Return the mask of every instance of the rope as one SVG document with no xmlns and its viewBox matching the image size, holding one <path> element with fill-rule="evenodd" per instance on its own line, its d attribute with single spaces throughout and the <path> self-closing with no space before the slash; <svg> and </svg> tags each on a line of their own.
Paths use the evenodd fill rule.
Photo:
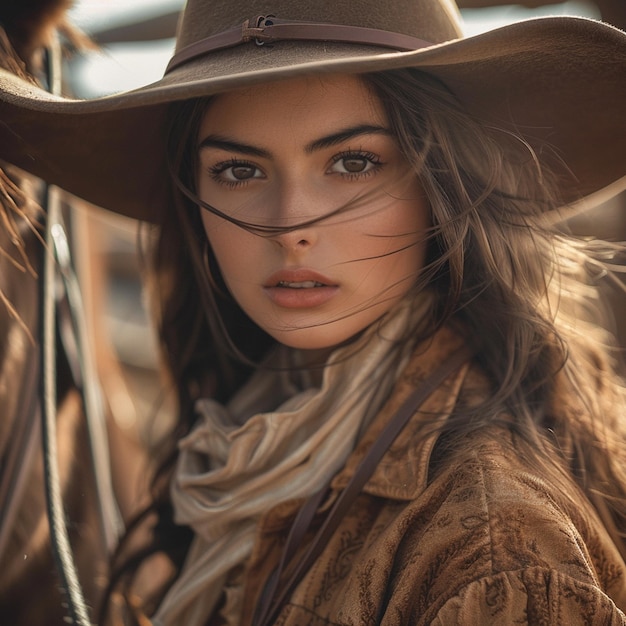
<svg viewBox="0 0 626 626">
<path fill-rule="evenodd" d="M 58 467 L 58 457 L 56 431 L 56 373 L 55 294 L 56 280 L 55 261 L 53 255 L 53 231 L 59 209 L 57 197 L 48 189 L 46 195 L 46 202 L 47 219 L 44 256 L 44 267 L 42 303 L 42 387 L 42 439 L 47 512 L 50 528 L 51 547 L 63 589 L 66 593 L 69 616 L 75 626 L 87 626 L 91 624 L 74 562 L 65 520 Z"/>
</svg>

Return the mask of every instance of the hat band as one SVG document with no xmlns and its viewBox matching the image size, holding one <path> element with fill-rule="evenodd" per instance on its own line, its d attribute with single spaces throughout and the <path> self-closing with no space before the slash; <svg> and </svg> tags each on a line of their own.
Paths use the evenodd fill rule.
<svg viewBox="0 0 626 626">
<path fill-rule="evenodd" d="M 390 48 L 400 51 L 414 50 L 431 46 L 430 42 L 404 34 L 369 28 L 325 23 L 301 22 L 277 19 L 272 14 L 247 20 L 241 25 L 196 42 L 184 48 L 174 55 L 167 66 L 165 75 L 179 66 L 208 53 L 236 46 L 253 41 L 259 46 L 281 40 L 298 40 L 336 42 L 371 45 Z"/>
</svg>

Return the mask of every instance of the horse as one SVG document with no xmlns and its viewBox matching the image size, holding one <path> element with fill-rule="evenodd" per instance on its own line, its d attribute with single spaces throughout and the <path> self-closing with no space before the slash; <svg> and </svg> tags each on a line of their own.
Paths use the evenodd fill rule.
<svg viewBox="0 0 626 626">
<path fill-rule="evenodd" d="M 41 354 L 44 294 L 42 287 L 44 260 L 52 252 L 43 240 L 46 213 L 41 207 L 46 197 L 44 184 L 29 177 L 7 164 L 0 163 L 0 560 L 0 623 L 15 626 L 60 626 L 67 623 L 67 596 L 61 585 L 52 548 L 41 445 L 42 435 L 39 417 L 42 410 Z M 87 606 L 96 614 L 107 582 L 110 545 L 103 541 L 100 493 L 97 488 L 99 476 L 92 462 L 85 411 L 84 388 L 76 371 L 75 346 L 68 340 L 62 316 L 53 337 L 55 358 L 56 434 L 59 482 L 70 547 Z M 68 29 L 64 14 L 69 7 L 69 0 L 39 0 L 37 3 L 0 3 L 0 66 L 31 81 L 42 66 L 42 51 L 54 29 Z M 114 469 L 123 475 L 126 462 L 137 453 L 109 415 L 105 427 L 115 452 L 111 459 Z M 126 519 L 129 506 L 135 495 L 126 493 Z"/>
</svg>

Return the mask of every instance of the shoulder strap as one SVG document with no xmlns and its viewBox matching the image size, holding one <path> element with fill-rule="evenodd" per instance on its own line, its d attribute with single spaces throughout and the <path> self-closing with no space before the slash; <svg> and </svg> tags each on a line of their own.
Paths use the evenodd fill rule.
<svg viewBox="0 0 626 626">
<path fill-rule="evenodd" d="M 359 465 L 351 479 L 339 496 L 319 530 L 299 562 L 294 565 L 291 576 L 278 592 L 278 585 L 283 571 L 289 565 L 294 553 L 307 531 L 324 494 L 328 489 L 328 485 L 311 497 L 304 505 L 296 517 L 289 534 L 280 563 L 268 578 L 255 612 L 252 626 L 269 626 L 277 616 L 280 609 L 297 584 L 319 556 L 349 508 L 352 504 L 392 443 L 410 419 L 429 396 L 452 374 L 471 358 L 472 354 L 468 348 L 463 347 L 448 358 L 408 397 L 381 433 Z"/>
</svg>

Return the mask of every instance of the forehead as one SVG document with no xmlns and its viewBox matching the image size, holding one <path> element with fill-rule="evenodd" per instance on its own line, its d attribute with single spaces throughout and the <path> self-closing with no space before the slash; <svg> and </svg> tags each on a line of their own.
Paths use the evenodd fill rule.
<svg viewBox="0 0 626 626">
<path fill-rule="evenodd" d="M 372 90 L 361 78 L 350 75 L 334 75 L 319 77 L 301 77 L 227 92 L 213 98 L 204 115 L 200 129 L 200 139 L 209 134 L 217 133 L 235 137 L 257 137 L 261 140 L 270 140 L 279 136 L 283 141 L 288 137 L 296 137 L 304 141 L 344 127 L 366 123 L 386 126 L 386 117 L 380 100 Z"/>
</svg>

